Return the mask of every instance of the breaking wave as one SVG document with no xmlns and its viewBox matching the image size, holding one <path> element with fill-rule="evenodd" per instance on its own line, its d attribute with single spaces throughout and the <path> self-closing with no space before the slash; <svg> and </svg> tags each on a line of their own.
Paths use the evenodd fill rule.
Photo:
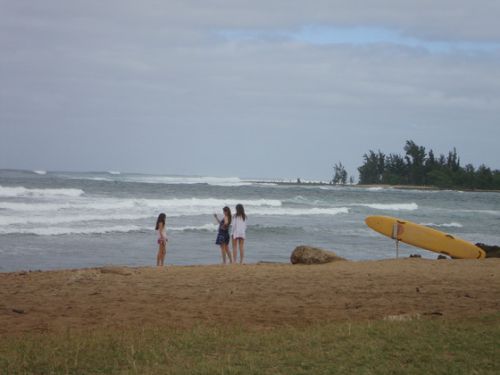
<svg viewBox="0 0 500 375">
<path fill-rule="evenodd" d="M 43 227 L 21 228 L 0 228 L 0 234 L 27 234 L 43 236 L 54 236 L 76 234 L 84 235 L 95 234 L 118 233 L 143 232 L 148 231 L 148 228 L 135 225 L 116 225 L 114 226 L 76 227 Z"/>
<path fill-rule="evenodd" d="M 379 210 L 386 210 L 399 211 L 404 210 L 409 211 L 413 211 L 418 209 L 418 205 L 415 203 L 405 203 L 385 204 L 374 203 L 372 204 L 354 204 L 355 206 L 359 206 L 371 208 Z"/>
<path fill-rule="evenodd" d="M 79 197 L 84 195 L 84 191 L 80 189 L 31 189 L 20 186 L 14 187 L 10 187 L 0 186 L 0 198 L 13 198 L 24 197 L 31 198 L 36 197 L 36 198 L 67 197 Z"/>
</svg>

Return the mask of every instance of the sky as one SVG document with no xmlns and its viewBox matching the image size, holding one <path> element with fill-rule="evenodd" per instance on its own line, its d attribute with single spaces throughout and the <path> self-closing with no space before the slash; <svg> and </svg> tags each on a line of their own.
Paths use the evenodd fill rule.
<svg viewBox="0 0 500 375">
<path fill-rule="evenodd" d="M 357 170 L 370 150 L 402 154 L 405 141 L 411 140 L 438 155 L 456 148 L 463 164 L 484 165 L 500 170 L 500 22 L 500 0 L 379 0 L 365 1 L 309 0 L 244 1 L 146 0 L 0 0 L 0 168 L 57 171 L 114 171 L 165 174 L 255 178 L 332 179 L 334 164 L 341 162 L 349 174 L 357 178 Z"/>
</svg>

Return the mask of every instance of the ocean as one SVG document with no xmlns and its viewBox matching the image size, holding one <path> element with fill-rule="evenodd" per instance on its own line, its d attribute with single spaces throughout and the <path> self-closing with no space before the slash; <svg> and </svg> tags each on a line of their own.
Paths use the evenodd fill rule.
<svg viewBox="0 0 500 375">
<path fill-rule="evenodd" d="M 166 212 L 169 241 L 166 263 L 170 265 L 199 265 L 220 263 L 220 248 L 214 244 L 218 228 L 212 213 L 222 214 L 222 209 L 226 204 L 234 211 L 235 204 L 242 203 L 248 216 L 246 262 L 289 262 L 291 252 L 296 246 L 305 244 L 330 250 L 350 260 L 376 260 L 396 257 L 395 242 L 375 232 L 365 225 L 364 218 L 370 215 L 386 215 L 421 223 L 473 242 L 500 245 L 500 193 L 489 192 L 435 191 L 375 187 L 337 186 L 307 183 L 285 184 L 272 181 L 254 181 L 242 178 L 153 175 L 110 172 L 86 173 L 0 170 L 0 272 L 94 267 L 110 265 L 147 266 L 155 265 L 157 248 L 154 226 L 159 213 Z M 418 254 L 425 258 L 436 258 L 437 254 L 400 243 L 400 257 Z"/>
</svg>

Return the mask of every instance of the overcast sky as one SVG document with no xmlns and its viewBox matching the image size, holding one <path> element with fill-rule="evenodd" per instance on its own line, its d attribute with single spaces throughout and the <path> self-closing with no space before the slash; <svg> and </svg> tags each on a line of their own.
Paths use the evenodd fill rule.
<svg viewBox="0 0 500 375">
<path fill-rule="evenodd" d="M 36 169 L 74 171 L 114 171 L 192 175 L 330 179 L 334 164 L 341 161 L 355 178 L 364 154 L 371 150 L 402 154 L 405 141 L 410 139 L 440 155 L 456 147 L 463 163 L 484 164 L 500 170 L 500 0 L 335 1 L 254 0 L 250 1 L 138 0 L 0 0 L 0 168 Z"/>
</svg>

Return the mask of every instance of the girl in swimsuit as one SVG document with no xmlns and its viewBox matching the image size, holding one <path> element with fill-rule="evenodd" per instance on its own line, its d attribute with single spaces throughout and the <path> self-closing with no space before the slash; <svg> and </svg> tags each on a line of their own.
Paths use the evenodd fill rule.
<svg viewBox="0 0 500 375">
<path fill-rule="evenodd" d="M 155 228 L 158 233 L 158 238 L 157 242 L 159 246 L 157 256 L 157 266 L 163 266 L 166 255 L 167 247 L 167 242 L 168 240 L 166 232 L 166 217 L 165 213 L 162 213 L 158 216 Z"/>
</svg>

